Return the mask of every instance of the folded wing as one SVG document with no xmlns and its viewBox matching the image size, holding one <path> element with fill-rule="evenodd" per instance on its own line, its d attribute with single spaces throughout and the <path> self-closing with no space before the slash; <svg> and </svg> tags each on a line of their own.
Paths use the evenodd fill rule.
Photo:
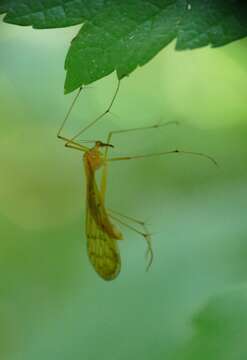
<svg viewBox="0 0 247 360">
<path fill-rule="evenodd" d="M 87 245 L 88 255 L 91 262 L 95 270 L 103 279 L 107 280 L 111 280 L 117 277 L 120 271 L 121 266 L 121 262 L 118 247 L 117 240 L 112 238 L 104 231 L 97 225 L 90 211 L 90 208 L 87 208 L 86 221 L 86 227 Z"/>
</svg>

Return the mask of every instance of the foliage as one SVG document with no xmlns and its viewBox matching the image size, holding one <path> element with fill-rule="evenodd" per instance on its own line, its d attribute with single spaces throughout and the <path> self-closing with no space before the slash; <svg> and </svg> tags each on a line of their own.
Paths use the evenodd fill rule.
<svg viewBox="0 0 247 360">
<path fill-rule="evenodd" d="M 214 47 L 221 46 L 238 39 L 245 37 L 247 32 L 247 2 L 237 0 L 152 0 L 53 0 L 1 0 L 0 5 L 0 13 L 5 13 L 4 22 L 25 26 L 30 25 L 38 29 L 67 27 L 78 24 L 84 24 L 72 42 L 65 63 L 67 74 L 65 85 L 65 91 L 70 92 L 83 85 L 91 83 L 115 71 L 120 79 L 129 74 L 139 66 L 143 65 L 151 59 L 163 48 L 176 38 L 176 50 L 194 49 L 207 45 Z"/>
<path fill-rule="evenodd" d="M 153 235 L 154 262 L 149 272 L 145 272 L 145 244 L 139 236 L 130 230 L 122 228 L 124 239 L 119 245 L 123 265 L 121 275 L 111 283 L 104 283 L 91 268 L 87 255 L 84 223 L 85 183 L 80 152 L 69 151 L 53 138 L 74 96 L 63 96 L 57 85 L 63 82 L 63 72 L 59 64 L 66 49 L 66 36 L 77 29 L 70 28 L 41 32 L 0 23 L 1 130 L 0 135 L 1 174 L 0 179 L 0 225 L 1 231 L 0 254 L 1 290 L 0 301 L 0 360 L 52 360 L 56 359 L 125 360 L 246 360 L 247 302 L 246 282 L 247 276 L 247 206 L 246 127 L 247 112 L 245 91 L 247 86 L 246 53 L 247 39 L 213 50 L 208 46 L 196 51 L 175 51 L 169 46 L 158 54 L 156 59 L 124 81 L 111 114 L 100 124 L 86 134 L 86 139 L 106 139 L 108 131 L 153 124 L 159 121 L 179 120 L 181 124 L 160 130 L 147 131 L 113 137 L 112 155 L 130 155 L 178 148 L 206 153 L 216 158 L 221 168 L 217 169 L 208 162 L 191 156 L 178 156 L 112 164 L 109 168 L 109 186 L 107 196 L 107 206 L 127 215 L 146 221 Z M 83 93 L 64 132 L 69 136 L 103 112 L 110 100 L 116 84 L 115 75 L 99 81 Z"/>
</svg>

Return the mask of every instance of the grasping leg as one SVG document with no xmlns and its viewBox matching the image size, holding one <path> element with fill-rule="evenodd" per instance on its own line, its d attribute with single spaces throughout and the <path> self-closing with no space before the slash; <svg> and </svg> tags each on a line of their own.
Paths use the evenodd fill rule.
<svg viewBox="0 0 247 360">
<path fill-rule="evenodd" d="M 148 231 L 147 227 L 146 227 L 144 222 L 121 214 L 115 211 L 108 209 L 109 212 L 114 214 L 115 215 L 109 214 L 109 217 L 118 222 L 122 225 L 137 233 L 142 236 L 143 236 L 147 243 L 147 250 L 146 255 L 148 262 L 148 264 L 146 270 L 148 271 L 153 261 L 153 252 L 151 242 L 151 235 Z M 127 223 L 127 221 L 133 222 L 143 227 L 143 231 L 141 231 L 137 229 L 133 226 Z M 126 219 L 125 220 L 124 222 L 121 218 L 122 218 Z"/>
<path fill-rule="evenodd" d="M 211 157 L 205 154 L 201 153 L 180 150 L 174 149 L 176 150 L 167 151 L 156 153 L 140 155 L 132 156 L 125 156 L 112 158 L 108 158 L 108 147 L 105 150 L 104 162 L 104 166 L 101 184 L 101 193 L 104 202 L 105 193 L 106 189 L 107 169 L 107 162 L 110 161 L 127 160 L 134 159 L 138 159 L 156 156 L 166 155 L 176 153 L 186 154 L 190 154 L 198 156 L 205 157 L 214 163 L 215 166 L 218 163 Z M 117 218 L 115 215 L 109 215 L 114 219 L 124 225 L 142 235 L 146 240 L 148 244 L 148 250 L 147 254 L 151 255 L 149 265 L 150 267 L 153 257 L 153 253 L 151 245 L 151 237 L 146 228 L 144 223 L 140 221 L 124 215 L 109 210 L 114 213 L 118 216 Z M 124 133 L 134 131 L 150 129 L 168 125 L 171 124 L 178 123 L 174 121 L 172 121 L 162 124 L 156 124 L 151 126 L 114 131 L 110 132 L 107 139 L 107 143 L 110 143 L 112 138 L 113 134 Z M 139 231 L 120 219 L 119 216 L 131 221 L 135 222 L 144 227 L 144 232 Z"/>
</svg>

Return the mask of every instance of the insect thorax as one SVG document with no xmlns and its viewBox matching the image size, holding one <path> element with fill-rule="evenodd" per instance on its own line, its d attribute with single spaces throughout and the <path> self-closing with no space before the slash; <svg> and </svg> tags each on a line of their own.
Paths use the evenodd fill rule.
<svg viewBox="0 0 247 360">
<path fill-rule="evenodd" d="M 97 147 L 93 147 L 93 148 L 89 150 L 84 154 L 84 158 L 88 163 L 93 171 L 97 170 L 103 165 L 104 161 L 103 155 L 102 154 L 98 149 Z"/>
</svg>

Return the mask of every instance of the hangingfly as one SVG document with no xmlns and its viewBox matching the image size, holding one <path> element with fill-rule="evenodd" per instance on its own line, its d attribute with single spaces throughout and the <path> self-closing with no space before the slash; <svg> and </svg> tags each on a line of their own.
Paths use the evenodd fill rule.
<svg viewBox="0 0 247 360">
<path fill-rule="evenodd" d="M 118 246 L 118 242 L 124 238 L 121 232 L 112 222 L 117 222 L 121 225 L 130 229 L 142 236 L 146 241 L 148 262 L 147 269 L 149 269 L 153 259 L 153 252 L 151 244 L 151 236 L 144 222 L 129 216 L 123 215 L 118 212 L 106 208 L 105 203 L 105 197 L 107 181 L 107 173 L 109 161 L 122 161 L 134 159 L 143 159 L 149 157 L 166 155 L 171 154 L 190 154 L 205 157 L 212 161 L 217 166 L 216 160 L 206 154 L 175 149 L 163 152 L 132 156 L 108 157 L 109 148 L 113 148 L 111 142 L 113 135 L 142 130 L 155 129 L 172 124 L 177 124 L 176 120 L 160 124 L 155 124 L 150 126 L 112 131 L 108 135 L 106 142 L 99 141 L 95 141 L 91 148 L 81 144 L 82 143 L 75 140 L 88 129 L 94 125 L 108 113 L 110 112 L 119 90 L 120 84 L 119 80 L 117 87 L 113 97 L 107 109 L 100 115 L 77 133 L 71 139 L 60 134 L 81 92 L 82 88 L 80 88 L 70 107 L 68 112 L 56 136 L 65 142 L 65 146 L 83 152 L 83 160 L 86 179 L 86 224 L 87 250 L 90 261 L 98 275 L 105 280 L 111 280 L 117 277 L 121 268 L 121 261 Z M 102 170 L 101 182 L 99 185 L 96 180 L 96 172 Z M 84 143 L 91 142 L 84 140 Z"/>
</svg>

